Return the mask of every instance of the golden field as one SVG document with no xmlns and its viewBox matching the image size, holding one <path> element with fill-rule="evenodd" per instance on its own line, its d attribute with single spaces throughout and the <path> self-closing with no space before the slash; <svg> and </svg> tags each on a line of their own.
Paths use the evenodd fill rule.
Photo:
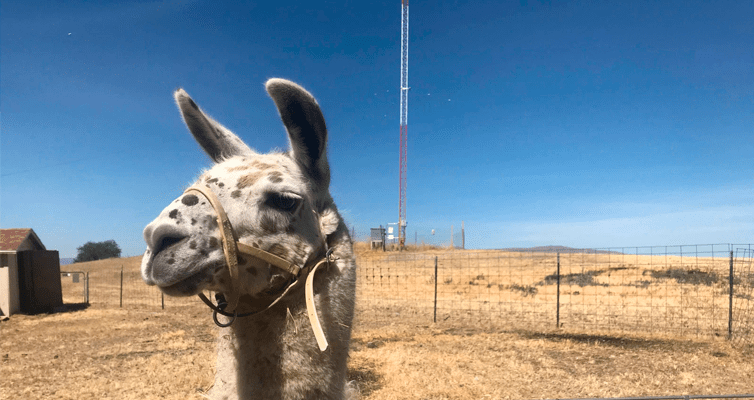
<svg viewBox="0 0 754 400">
<path fill-rule="evenodd" d="M 727 341 L 729 260 L 724 257 L 628 256 L 621 254 L 560 254 L 560 327 L 555 326 L 557 315 L 557 255 L 550 253 L 429 249 L 398 253 L 370 251 L 358 243 L 359 264 L 357 310 L 348 376 L 359 384 L 364 399 L 515 399 L 754 393 L 754 346 L 744 341 Z M 205 306 L 196 298 L 166 298 L 164 311 L 160 293 L 138 281 L 139 257 L 66 265 L 62 270 L 89 272 L 91 306 L 79 311 L 31 316 L 16 315 L 0 324 L 0 399 L 200 398 L 213 381 L 215 327 Z M 734 309 L 743 314 L 751 310 L 750 276 L 742 274 L 734 284 Z M 80 303 L 82 286 L 63 277 L 65 303 Z M 119 308 L 121 268 L 124 276 L 123 308 Z M 743 335 L 751 325 L 738 321 L 736 327 Z M 435 324 L 435 286 L 438 293 Z"/>
</svg>

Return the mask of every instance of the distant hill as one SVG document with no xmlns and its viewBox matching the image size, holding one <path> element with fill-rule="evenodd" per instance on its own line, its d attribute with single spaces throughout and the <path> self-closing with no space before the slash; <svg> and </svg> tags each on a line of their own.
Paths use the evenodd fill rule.
<svg viewBox="0 0 754 400">
<path fill-rule="evenodd" d="M 563 246 L 552 245 L 550 246 L 539 246 L 527 248 L 506 248 L 501 250 L 509 251 L 530 252 L 564 253 L 576 253 L 599 254 L 615 254 L 619 253 L 614 251 L 600 250 L 591 249 L 583 248 L 574 248 Z"/>
</svg>

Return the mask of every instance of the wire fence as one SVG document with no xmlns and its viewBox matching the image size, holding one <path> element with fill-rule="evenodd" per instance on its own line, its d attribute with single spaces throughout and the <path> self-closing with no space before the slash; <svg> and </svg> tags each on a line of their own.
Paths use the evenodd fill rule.
<svg viewBox="0 0 754 400">
<path fill-rule="evenodd" d="M 736 342 L 750 343 L 754 342 L 754 252 L 751 245 L 716 245 L 670 246 L 548 251 L 512 250 L 455 250 L 450 248 L 400 252 L 360 251 L 357 262 L 357 326 L 380 326 L 394 324 L 437 324 L 478 328 L 551 330 L 555 327 L 571 331 L 608 332 L 647 335 L 670 335 L 686 337 L 726 337 Z M 164 309 L 203 306 L 195 299 L 164 296 L 157 288 L 144 285 L 137 266 L 88 270 L 88 299 L 93 306 Z M 82 297 L 81 286 L 65 276 L 62 281 L 64 302 L 79 302 Z"/>
<path fill-rule="evenodd" d="M 193 298 L 188 298 L 165 296 L 156 286 L 149 286 L 145 284 L 138 269 L 119 266 L 115 268 L 108 268 L 92 269 L 87 271 L 61 272 L 61 283 L 63 295 L 63 302 L 67 304 L 77 304 L 83 302 L 99 307 L 117 307 L 162 309 L 180 307 L 191 307 L 195 302 Z M 79 274 L 82 278 L 72 278 Z M 75 268 L 75 264 L 68 267 Z"/>
<path fill-rule="evenodd" d="M 359 261 L 357 298 L 359 322 L 378 325 L 405 322 L 417 324 L 437 324 L 494 328 L 544 330 L 556 327 L 576 331 L 682 336 L 687 337 L 718 336 L 749 342 L 753 339 L 754 275 L 751 245 L 726 245 L 669 246 L 557 251 L 522 251 L 508 250 L 382 253 L 374 252 L 363 254 Z"/>
</svg>

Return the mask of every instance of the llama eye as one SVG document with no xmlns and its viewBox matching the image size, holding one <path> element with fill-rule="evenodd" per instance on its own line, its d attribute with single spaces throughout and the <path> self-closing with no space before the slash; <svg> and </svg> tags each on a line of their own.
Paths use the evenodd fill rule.
<svg viewBox="0 0 754 400">
<path fill-rule="evenodd" d="M 282 211 L 290 212 L 296 209 L 298 205 L 298 198 L 289 195 L 277 193 L 273 193 L 268 196 L 267 202 L 266 200 L 267 205 Z"/>
</svg>

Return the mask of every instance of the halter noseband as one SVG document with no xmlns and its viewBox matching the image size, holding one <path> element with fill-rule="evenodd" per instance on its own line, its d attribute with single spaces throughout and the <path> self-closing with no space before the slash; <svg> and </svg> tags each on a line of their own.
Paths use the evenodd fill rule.
<svg viewBox="0 0 754 400">
<path fill-rule="evenodd" d="M 196 184 L 185 190 L 184 194 L 194 191 L 199 193 L 206 197 L 216 212 L 222 240 L 223 249 L 230 276 L 230 293 L 228 293 L 230 303 L 226 302 L 223 294 L 217 293 L 216 298 L 218 305 L 214 305 L 202 292 L 198 295 L 204 303 L 214 310 L 213 319 L 218 326 L 225 327 L 232 325 L 237 317 L 244 317 L 262 313 L 272 307 L 301 282 L 300 277 L 306 273 L 305 296 L 308 316 L 318 344 L 321 351 L 327 350 L 328 345 L 316 309 L 314 300 L 313 279 L 316 270 L 324 264 L 328 265 L 336 260 L 332 255 L 332 249 L 328 249 L 325 239 L 326 256 L 312 267 L 300 267 L 295 264 L 266 251 L 238 242 L 231 224 L 218 198 L 210 188 L 201 184 Z M 258 259 L 290 273 L 295 278 L 285 288 L 279 296 L 263 309 L 238 315 L 238 302 L 240 294 L 235 285 L 239 277 L 238 266 L 238 253 Z M 218 322 L 217 314 L 232 317 L 231 321 L 225 324 Z M 232 314 L 224 310 L 229 306 L 234 310 Z"/>
</svg>

